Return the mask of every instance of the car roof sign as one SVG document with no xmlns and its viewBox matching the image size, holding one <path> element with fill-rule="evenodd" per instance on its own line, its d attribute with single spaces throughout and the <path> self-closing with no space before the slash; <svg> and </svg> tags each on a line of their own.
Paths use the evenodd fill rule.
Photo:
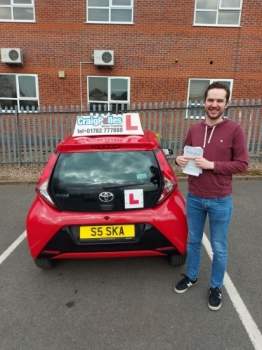
<svg viewBox="0 0 262 350">
<path fill-rule="evenodd" d="M 126 113 L 128 114 L 113 115 L 115 114 L 103 115 L 77 116 L 77 117 L 73 134 L 73 137 L 85 136 L 116 135 L 143 135 L 144 133 L 142 129 L 139 113 Z"/>
</svg>

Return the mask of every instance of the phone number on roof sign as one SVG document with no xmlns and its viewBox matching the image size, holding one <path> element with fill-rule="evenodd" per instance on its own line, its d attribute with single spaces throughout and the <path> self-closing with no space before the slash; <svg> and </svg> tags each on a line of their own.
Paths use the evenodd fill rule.
<svg viewBox="0 0 262 350">
<path fill-rule="evenodd" d="M 93 128 L 95 129 L 89 128 L 91 129 L 77 129 L 77 133 L 79 134 L 84 133 L 88 133 L 107 134 L 119 132 L 123 132 L 123 128 Z"/>
</svg>

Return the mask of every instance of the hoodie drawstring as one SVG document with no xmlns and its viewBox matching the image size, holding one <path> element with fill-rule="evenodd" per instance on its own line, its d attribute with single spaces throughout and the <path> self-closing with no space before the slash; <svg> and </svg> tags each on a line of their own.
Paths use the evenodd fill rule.
<svg viewBox="0 0 262 350">
<path fill-rule="evenodd" d="M 203 148 L 205 148 L 206 142 L 207 130 L 207 126 L 205 126 L 205 133 L 204 137 Z"/>
<path fill-rule="evenodd" d="M 205 127 L 205 133 L 204 137 L 203 148 L 205 148 L 206 144 L 207 130 L 207 124 Z M 212 136 L 216 126 L 214 125 L 212 128 L 212 130 L 209 137 L 208 142 L 209 143 L 210 143 Z"/>
</svg>

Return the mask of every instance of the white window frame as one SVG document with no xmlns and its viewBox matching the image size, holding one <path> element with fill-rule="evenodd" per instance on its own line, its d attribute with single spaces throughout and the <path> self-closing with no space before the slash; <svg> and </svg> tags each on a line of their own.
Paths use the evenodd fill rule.
<svg viewBox="0 0 262 350">
<path fill-rule="evenodd" d="M 107 0 L 109 1 L 109 5 L 105 7 L 97 6 L 89 6 L 88 2 L 90 1 L 88 0 L 86 0 L 86 23 L 91 23 L 110 24 L 124 24 L 128 25 L 133 24 L 134 6 L 134 0 L 129 0 L 131 1 L 131 5 L 127 6 L 113 5 L 113 1 L 115 0 Z M 121 22 L 111 21 L 111 10 L 114 9 L 130 9 L 132 13 L 130 22 Z M 107 21 L 93 21 L 89 20 L 88 15 L 88 10 L 89 8 L 98 9 L 108 9 L 109 11 L 109 20 Z"/>
<path fill-rule="evenodd" d="M 231 98 L 233 89 L 233 86 L 234 80 L 232 79 L 208 78 L 190 78 L 188 81 L 187 103 L 187 105 L 188 107 L 191 101 L 191 105 L 194 105 L 195 101 L 193 101 L 189 100 L 190 86 L 191 80 L 209 80 L 209 85 L 216 81 L 223 82 L 230 82 L 230 98 Z M 189 109 L 187 109 L 186 118 L 194 119 L 194 118 L 198 119 L 201 117 L 197 115 L 196 116 L 191 114 Z M 201 101 L 197 101 L 196 107 L 201 106 L 202 106 L 202 103 L 204 103 L 204 96 L 203 94 L 203 98 Z M 205 119 L 205 113 L 203 109 L 203 115 L 202 113 L 201 119 Z M 230 104 L 231 99 L 227 102 Z"/>
<path fill-rule="evenodd" d="M 194 26 L 207 26 L 226 27 L 239 27 L 241 22 L 241 16 L 243 0 L 240 0 L 240 6 L 238 7 L 222 7 L 222 1 L 224 0 L 217 0 L 217 8 L 215 9 L 197 9 L 197 0 L 195 0 L 194 20 Z M 218 17 L 219 11 L 239 11 L 239 23 L 237 24 L 218 24 Z M 207 24 L 209 23 L 196 23 L 196 14 L 198 11 L 205 12 L 216 12 L 216 21 L 215 25 L 214 23 Z M 209 0 L 205 0 L 207 1 Z"/>
<path fill-rule="evenodd" d="M 110 106 L 110 105 L 119 104 L 117 105 L 122 105 L 122 104 L 126 105 L 130 105 L 130 77 L 122 76 L 87 76 L 87 105 L 93 104 L 100 104 L 102 108 L 102 113 L 104 105 L 107 105 L 108 111 Z M 109 79 L 107 81 L 108 97 L 111 96 L 111 81 L 114 79 L 123 79 L 127 81 L 127 99 L 126 101 L 120 100 L 112 100 L 108 98 L 108 100 L 106 101 L 93 100 L 89 101 L 89 78 L 105 78 Z M 92 108 L 89 110 L 92 111 Z"/>
<path fill-rule="evenodd" d="M 25 74 L 5 73 L 1 73 L 0 71 L 0 75 L 14 75 L 15 77 L 16 86 L 17 96 L 16 98 L 5 97 L 1 97 L 0 95 L 0 101 L 3 100 L 8 100 L 12 101 L 16 100 L 16 104 L 18 109 L 18 112 L 21 112 L 20 105 L 20 100 L 30 100 L 37 101 L 39 108 L 39 90 L 38 79 L 38 75 L 34 74 Z M 20 96 L 19 85 L 19 77 L 21 77 L 22 76 L 30 76 L 35 78 L 35 83 L 36 97 L 22 97 Z M 26 112 L 26 108 L 24 108 L 24 112 Z M 35 109 L 35 112 L 37 112 L 37 109 Z M 32 112 L 32 110 L 29 110 L 29 112 Z M 3 111 L 5 108 L 6 107 L 3 107 Z M 11 109 L 7 110 L 10 111 L 10 110 Z"/>
<path fill-rule="evenodd" d="M 16 4 L 15 5 L 14 0 L 10 0 L 10 4 L 8 5 L 0 5 L 0 9 L 3 8 L 10 8 L 11 10 L 11 19 L 1 19 L 0 17 L 0 22 L 28 22 L 30 23 L 35 22 L 35 7 L 34 0 L 30 0 L 31 2 L 31 4 Z M 14 19 L 14 13 L 13 9 L 15 8 L 28 8 L 32 9 L 33 13 L 33 19 L 29 20 L 21 19 Z"/>
</svg>

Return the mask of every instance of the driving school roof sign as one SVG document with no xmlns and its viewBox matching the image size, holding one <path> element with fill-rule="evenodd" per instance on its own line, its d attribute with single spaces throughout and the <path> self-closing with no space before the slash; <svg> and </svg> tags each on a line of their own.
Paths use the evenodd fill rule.
<svg viewBox="0 0 262 350">
<path fill-rule="evenodd" d="M 117 115 L 109 115 L 81 116 L 77 116 L 76 122 L 73 135 L 74 137 L 79 136 L 86 136 L 97 135 L 95 136 L 104 135 L 129 135 L 133 134 L 138 135 L 143 135 L 143 131 L 138 113 L 127 113 L 129 114 Z"/>
</svg>

